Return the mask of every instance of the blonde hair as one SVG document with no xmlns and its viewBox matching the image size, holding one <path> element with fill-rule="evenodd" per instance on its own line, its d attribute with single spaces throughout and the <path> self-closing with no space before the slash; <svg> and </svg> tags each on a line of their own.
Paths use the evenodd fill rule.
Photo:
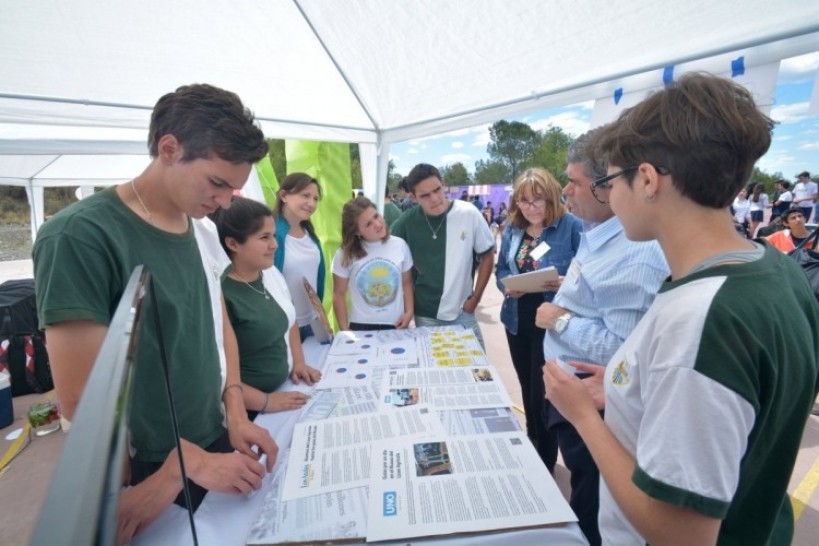
<svg viewBox="0 0 819 546">
<path fill-rule="evenodd" d="M 527 191 L 536 199 L 542 199 L 546 200 L 545 209 L 544 227 L 551 224 L 566 214 L 567 210 L 561 199 L 562 188 L 553 175 L 543 168 L 529 168 L 516 179 L 508 210 L 508 222 L 515 227 L 521 229 L 526 228 L 529 224 L 518 205 L 517 201 Z"/>
<path fill-rule="evenodd" d="M 358 221 L 362 213 L 371 208 L 377 210 L 375 204 L 365 196 L 358 196 L 345 203 L 342 213 L 342 241 L 340 246 L 342 253 L 342 266 L 347 267 L 351 264 L 353 260 L 365 257 L 367 254 L 361 243 L 361 239 L 357 232 L 358 230 Z M 390 237 L 389 226 L 385 223 L 386 234 L 382 239 L 382 243 Z"/>
</svg>

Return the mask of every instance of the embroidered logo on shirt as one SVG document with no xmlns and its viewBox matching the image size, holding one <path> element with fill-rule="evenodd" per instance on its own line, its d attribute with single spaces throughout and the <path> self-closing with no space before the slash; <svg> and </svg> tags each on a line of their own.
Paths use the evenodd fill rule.
<svg viewBox="0 0 819 546">
<path fill-rule="evenodd" d="M 460 232 L 460 239 L 463 241 L 465 241 L 466 237 L 466 231 L 464 230 Z"/>
<path fill-rule="evenodd" d="M 611 380 L 613 385 L 622 386 L 626 386 L 630 383 L 630 379 L 629 372 L 630 366 L 625 359 L 618 363 L 615 367 L 612 373 Z"/>
</svg>

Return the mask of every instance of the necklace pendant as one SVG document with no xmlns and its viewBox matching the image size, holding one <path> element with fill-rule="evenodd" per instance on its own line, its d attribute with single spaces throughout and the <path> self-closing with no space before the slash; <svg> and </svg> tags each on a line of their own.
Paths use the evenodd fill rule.
<svg viewBox="0 0 819 546">
<path fill-rule="evenodd" d="M 432 239 L 437 240 L 437 234 L 434 234 L 433 232 Z"/>
<path fill-rule="evenodd" d="M 267 300 L 271 299 L 270 298 L 269 294 L 265 291 L 265 299 Z"/>
</svg>

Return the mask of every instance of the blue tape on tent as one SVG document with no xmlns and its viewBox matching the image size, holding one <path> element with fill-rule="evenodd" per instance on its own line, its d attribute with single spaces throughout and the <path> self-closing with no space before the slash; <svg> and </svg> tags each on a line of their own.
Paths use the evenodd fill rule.
<svg viewBox="0 0 819 546">
<path fill-rule="evenodd" d="M 623 88 L 619 88 L 615 89 L 613 96 L 615 105 L 618 105 L 623 95 Z"/>
<path fill-rule="evenodd" d="M 663 82 L 666 87 L 673 82 L 674 72 L 674 66 L 670 65 L 665 67 L 663 71 Z"/>
<path fill-rule="evenodd" d="M 740 75 L 745 75 L 744 56 L 741 56 L 736 59 L 731 61 L 731 77 L 734 78 Z"/>
</svg>

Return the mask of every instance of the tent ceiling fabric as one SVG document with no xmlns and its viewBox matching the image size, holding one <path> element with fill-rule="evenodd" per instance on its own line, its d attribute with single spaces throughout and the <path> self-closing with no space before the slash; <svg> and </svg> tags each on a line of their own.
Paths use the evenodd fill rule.
<svg viewBox="0 0 819 546">
<path fill-rule="evenodd" d="M 207 82 L 236 92 L 256 115 L 268 137 L 359 142 L 377 151 L 362 167 L 365 179 L 379 181 L 375 198 L 381 202 L 389 143 L 472 126 L 538 110 L 606 97 L 619 85 L 631 92 L 656 86 L 664 66 L 722 72 L 732 55 L 745 55 L 749 67 L 819 50 L 819 11 L 814 0 L 710 0 L 617 2 L 593 0 L 246 0 L 238 3 L 203 0 L 145 0 L 141 2 L 77 0 L 0 0 L 0 184 L 26 185 L 29 190 L 48 185 L 107 184 L 129 179 L 147 162 L 146 139 L 151 108 L 160 96 L 190 82 Z"/>
<path fill-rule="evenodd" d="M 267 126 L 332 128 L 341 139 L 346 131 L 388 133 L 428 125 L 430 135 L 439 119 L 468 119 L 470 115 L 629 74 L 788 37 L 819 32 L 819 11 L 814 0 L 651 1 L 628 2 L 509 0 L 269 0 L 212 3 L 190 0 L 115 1 L 103 5 L 91 0 L 0 0 L 3 16 L 0 20 L 0 124 L 13 122 L 52 125 L 146 128 L 150 109 L 159 96 L 187 82 L 208 82 L 235 91 Z M 597 98 L 590 88 L 580 100 Z"/>
</svg>

